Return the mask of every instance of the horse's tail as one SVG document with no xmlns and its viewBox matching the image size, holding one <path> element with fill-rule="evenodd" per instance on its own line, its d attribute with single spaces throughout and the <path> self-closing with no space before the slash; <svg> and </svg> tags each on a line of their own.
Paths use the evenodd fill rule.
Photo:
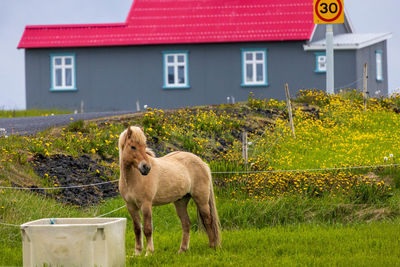
<svg viewBox="0 0 400 267">
<path fill-rule="evenodd" d="M 209 174 L 210 180 L 210 191 L 209 202 L 211 221 L 211 230 L 213 233 L 215 237 L 216 247 L 222 246 L 221 245 L 221 227 L 215 201 L 215 197 L 213 187 L 213 183 L 211 173 L 209 168 L 207 165 L 208 176 Z M 205 226 L 204 221 L 199 211 L 197 209 L 197 213 L 199 228 L 205 230 Z"/>
<path fill-rule="evenodd" d="M 211 179 L 210 190 L 210 196 L 209 200 L 210 212 L 212 220 L 211 227 L 213 232 L 214 232 L 216 239 L 216 245 L 218 248 L 221 244 L 221 227 L 219 218 L 216 206 L 214 193 L 212 180 Z"/>
</svg>

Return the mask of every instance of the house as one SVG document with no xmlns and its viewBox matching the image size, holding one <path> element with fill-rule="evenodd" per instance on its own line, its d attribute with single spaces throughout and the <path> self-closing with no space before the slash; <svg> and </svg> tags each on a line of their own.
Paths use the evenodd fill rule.
<svg viewBox="0 0 400 267">
<path fill-rule="evenodd" d="M 134 0 L 125 23 L 68 25 L 26 26 L 18 47 L 25 50 L 26 92 L 27 108 L 79 109 L 84 102 L 85 111 L 134 110 L 145 105 L 160 108 L 226 103 L 228 99 L 238 101 L 246 100 L 251 92 L 262 98 L 284 98 L 284 84 L 288 83 L 293 97 L 300 89 L 316 88 L 325 90 L 326 81 L 325 48 L 325 26 L 313 24 L 313 0 L 228 0 L 224 1 L 208 0 Z M 364 63 L 368 63 L 368 84 L 370 95 L 384 95 L 388 94 L 387 61 L 387 41 L 391 33 L 356 34 L 347 14 L 345 15 L 345 24 L 334 24 L 335 76 L 335 89 L 346 88 L 362 88 L 362 76 Z"/>
</svg>

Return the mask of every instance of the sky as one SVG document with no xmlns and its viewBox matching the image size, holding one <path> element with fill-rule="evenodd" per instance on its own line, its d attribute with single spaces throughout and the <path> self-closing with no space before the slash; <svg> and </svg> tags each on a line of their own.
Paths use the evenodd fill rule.
<svg viewBox="0 0 400 267">
<path fill-rule="evenodd" d="M 124 22 L 131 6 L 132 0 L 0 0 L 0 110 L 19 109 L 25 109 L 25 77 L 24 50 L 16 48 L 26 25 L 68 24 Z M 360 33 L 393 32 L 393 36 L 388 42 L 389 91 L 393 91 L 400 86 L 400 43 L 400 24 L 398 20 L 400 4 L 400 0 L 344 0 L 344 4 L 354 28 L 355 32 Z"/>
</svg>

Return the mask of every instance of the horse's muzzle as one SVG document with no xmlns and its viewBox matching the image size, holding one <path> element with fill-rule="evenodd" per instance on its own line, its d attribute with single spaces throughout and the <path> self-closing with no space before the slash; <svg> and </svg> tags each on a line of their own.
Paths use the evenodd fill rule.
<svg viewBox="0 0 400 267">
<path fill-rule="evenodd" d="M 149 165 L 144 163 L 143 165 L 142 162 L 139 166 L 139 170 L 142 175 L 146 175 L 150 172 L 151 168 Z"/>
</svg>

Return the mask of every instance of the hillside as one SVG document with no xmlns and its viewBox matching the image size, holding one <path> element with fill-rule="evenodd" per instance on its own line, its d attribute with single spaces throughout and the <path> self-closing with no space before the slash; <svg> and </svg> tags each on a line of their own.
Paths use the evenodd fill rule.
<svg viewBox="0 0 400 267">
<path fill-rule="evenodd" d="M 116 182 L 119 176 L 117 141 L 121 132 L 129 125 L 139 125 L 143 127 L 148 139 L 148 144 L 159 157 L 176 150 L 192 151 L 208 162 L 212 171 L 221 221 L 224 230 L 241 229 L 255 229 L 304 223 L 333 225 L 338 223 L 348 225 L 356 223 L 398 221 L 400 213 L 400 171 L 398 163 L 400 140 L 400 97 L 369 99 L 364 109 L 362 95 L 353 90 L 332 97 L 318 91 L 302 91 L 293 101 L 295 137 L 292 133 L 285 102 L 269 99 L 257 99 L 250 95 L 248 101 L 243 103 L 188 108 L 166 111 L 150 108 L 143 113 L 90 121 L 73 121 L 68 126 L 51 129 L 33 136 L 20 136 L 0 137 L 0 212 L 0 223 L 18 224 L 35 219 L 60 216 L 89 217 L 101 215 L 124 205 L 118 194 Z M 159 208 L 154 214 L 163 220 L 156 225 L 161 232 L 169 232 L 171 228 L 180 230 L 171 208 Z M 3 243 L 15 247 L 20 243 L 18 229 L 0 228 Z M 242 134 L 247 133 L 248 155 L 247 162 L 242 155 Z M 118 211 L 108 216 L 128 216 L 126 211 Z M 192 205 L 190 217 L 196 222 L 194 209 Z"/>
</svg>

